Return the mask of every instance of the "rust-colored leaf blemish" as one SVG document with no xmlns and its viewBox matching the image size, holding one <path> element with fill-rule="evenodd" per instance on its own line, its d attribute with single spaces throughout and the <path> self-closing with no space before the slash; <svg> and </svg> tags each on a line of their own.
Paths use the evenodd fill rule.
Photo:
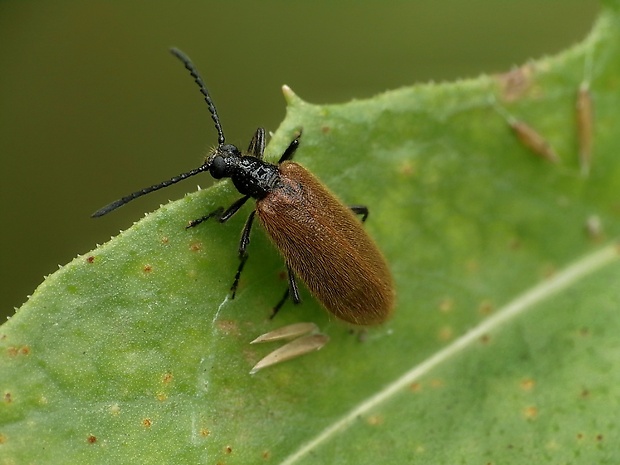
<svg viewBox="0 0 620 465">
<path fill-rule="evenodd" d="M 7 439 L 5 435 L 1 433 L 0 434 L 0 445 L 5 444 Z"/>
<path fill-rule="evenodd" d="M 172 382 L 173 378 L 173 374 L 170 372 L 166 372 L 162 377 L 162 381 L 164 384 L 168 384 Z"/>
<path fill-rule="evenodd" d="M 201 428 L 200 430 L 200 434 L 202 437 L 206 437 L 210 435 L 211 431 L 205 428 Z"/>
<path fill-rule="evenodd" d="M 485 334 L 480 337 L 480 341 L 481 343 L 486 345 L 487 344 L 490 342 L 490 335 L 486 334 Z"/>
<path fill-rule="evenodd" d="M 217 320 L 216 325 L 219 330 L 229 335 L 237 336 L 240 334 L 239 327 L 236 321 L 231 320 L 220 319 L 222 320 Z"/>
<path fill-rule="evenodd" d="M 415 382 L 410 384 L 409 389 L 413 392 L 419 392 L 422 390 L 422 386 L 419 382 Z"/>
<path fill-rule="evenodd" d="M 25 356 L 29 355 L 31 350 L 29 346 L 25 345 L 25 346 L 18 347 L 14 346 L 11 346 L 6 349 L 7 351 L 7 355 L 11 357 L 15 357 L 19 355 L 23 355 Z"/>
<path fill-rule="evenodd" d="M 596 437 L 596 440 L 600 442 L 601 441 L 603 440 L 603 436 L 602 434 L 598 434 Z"/>
<path fill-rule="evenodd" d="M 13 397 L 11 392 L 6 391 L 4 394 L 3 399 L 5 403 L 9 404 L 13 402 Z"/>
<path fill-rule="evenodd" d="M 537 417 L 538 413 L 538 408 L 533 406 L 529 406 L 524 409 L 524 416 L 528 419 L 533 419 Z"/>
<path fill-rule="evenodd" d="M 577 439 L 580 440 L 584 438 L 584 434 L 582 433 L 578 433 L 576 436 Z"/>
<path fill-rule="evenodd" d="M 263 459 L 267 460 L 270 459 L 271 455 L 271 452 L 269 451 L 264 451 L 262 455 Z"/>
<path fill-rule="evenodd" d="M 486 316 L 492 313 L 494 309 L 494 306 L 491 301 L 487 300 L 485 300 L 480 303 L 478 310 L 481 315 Z"/>
<path fill-rule="evenodd" d="M 321 127 L 321 130 L 324 135 L 325 134 L 329 133 L 331 131 L 331 127 L 326 125 L 325 125 Z"/>
<path fill-rule="evenodd" d="M 194 242 L 190 244 L 190 250 L 193 252 L 197 252 L 202 250 L 202 243 L 198 242 Z"/>
<path fill-rule="evenodd" d="M 86 258 L 86 262 L 91 264 L 94 263 L 95 259 L 95 257 L 91 255 Z"/>
<path fill-rule="evenodd" d="M 169 238 L 167 236 L 163 236 L 161 239 L 161 243 L 164 244 L 168 244 L 169 242 Z"/>
<path fill-rule="evenodd" d="M 87 436 L 87 441 L 89 444 L 93 444 L 97 442 L 97 437 L 91 434 Z"/>
<path fill-rule="evenodd" d="M 581 398 L 588 398 L 590 395 L 590 391 L 587 389 L 582 389 L 582 390 L 580 394 Z"/>
<path fill-rule="evenodd" d="M 228 454 L 232 453 L 233 450 L 231 446 L 226 446 L 225 448 L 225 452 Z"/>
<path fill-rule="evenodd" d="M 535 384 L 535 381 L 532 379 L 528 378 L 521 381 L 520 386 L 524 391 L 530 391 L 534 388 Z"/>
<path fill-rule="evenodd" d="M 152 426 L 152 420 L 148 418 L 146 418 L 142 420 L 142 425 L 146 428 L 148 428 Z"/>
<path fill-rule="evenodd" d="M 409 177 L 413 175 L 415 173 L 416 169 L 415 165 L 409 161 L 404 161 L 399 165 L 398 170 L 401 175 L 405 177 Z"/>
<path fill-rule="evenodd" d="M 162 402 L 166 400 L 167 400 L 167 394 L 161 392 L 157 394 L 156 397 L 158 401 Z"/>
<path fill-rule="evenodd" d="M 152 266 L 148 264 L 147 264 L 143 266 L 143 272 L 146 273 L 150 273 L 152 270 Z"/>
</svg>

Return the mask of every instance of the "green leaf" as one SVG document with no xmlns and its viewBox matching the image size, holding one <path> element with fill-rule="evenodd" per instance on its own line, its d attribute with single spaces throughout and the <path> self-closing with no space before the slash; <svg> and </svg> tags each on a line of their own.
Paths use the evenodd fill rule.
<svg viewBox="0 0 620 465">
<path fill-rule="evenodd" d="M 620 352 L 617 283 L 620 278 L 616 239 L 619 230 L 620 144 L 616 129 L 620 114 L 620 19 L 616 2 L 608 2 L 592 34 L 583 43 L 558 56 L 537 61 L 509 73 L 450 84 L 417 86 L 342 105 L 313 106 L 288 93 L 288 114 L 268 147 L 267 159 L 276 160 L 297 129 L 304 127 L 302 146 L 295 157 L 348 204 L 367 204 L 371 213 L 365 227 L 383 251 L 395 276 L 398 303 L 394 317 L 383 326 L 358 333 L 331 317 L 303 290 L 301 306 L 286 305 L 274 321 L 268 315 L 286 287 L 282 260 L 260 228 L 256 228 L 236 299 L 226 297 L 238 263 L 236 249 L 248 206 L 224 226 L 212 221 L 186 231 L 186 222 L 239 198 L 229 180 L 161 207 L 106 244 L 73 261 L 46 279 L 22 308 L 0 330 L 0 464 L 51 463 L 244 463 L 619 463 L 620 455 L 619 423 L 620 373 L 616 368 Z M 249 341 L 274 328 L 301 321 L 315 322 L 332 340 L 323 350 L 249 375 L 252 365 L 279 345 L 250 346 Z M 578 156 L 576 94 L 585 78 L 595 105 L 593 154 L 589 174 L 583 175 Z M 559 154 L 559 163 L 550 163 L 524 146 L 510 130 L 506 115 L 528 122 Z"/>
</svg>

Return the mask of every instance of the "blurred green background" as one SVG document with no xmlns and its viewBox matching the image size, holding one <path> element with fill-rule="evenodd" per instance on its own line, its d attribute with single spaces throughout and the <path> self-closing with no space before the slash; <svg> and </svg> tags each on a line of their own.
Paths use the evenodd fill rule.
<svg viewBox="0 0 620 465">
<path fill-rule="evenodd" d="M 228 141 L 245 147 L 258 126 L 275 131 L 286 110 L 279 87 L 287 83 L 304 100 L 317 103 L 334 103 L 372 96 L 385 90 L 428 81 L 445 81 L 504 71 L 531 58 L 553 54 L 582 39 L 593 23 L 598 6 L 596 1 L 554 0 L 483 0 L 327 2 L 221 1 L 182 2 L 156 1 L 43 1 L 0 0 L 0 245 L 0 315 L 11 315 L 44 278 L 62 264 L 102 243 L 158 205 L 209 183 L 208 174 L 154 194 L 96 221 L 88 217 L 97 208 L 128 193 L 198 166 L 216 138 L 206 107 L 184 67 L 166 51 L 171 45 L 183 49 L 198 66 L 215 100 Z"/>
</svg>

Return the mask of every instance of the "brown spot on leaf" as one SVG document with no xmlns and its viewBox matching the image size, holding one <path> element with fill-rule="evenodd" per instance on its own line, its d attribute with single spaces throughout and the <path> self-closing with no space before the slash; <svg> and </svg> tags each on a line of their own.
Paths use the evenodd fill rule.
<svg viewBox="0 0 620 465">
<path fill-rule="evenodd" d="M 152 425 L 152 420 L 148 418 L 146 418 L 142 420 L 142 425 L 147 428 L 151 427 Z"/>
<path fill-rule="evenodd" d="M 521 387 L 524 391 L 528 391 L 532 390 L 535 384 L 535 381 L 531 379 L 528 378 L 521 381 L 520 385 Z"/>
<path fill-rule="evenodd" d="M 524 408 L 524 416 L 528 419 L 533 419 L 537 417 L 538 413 L 538 411 L 537 407 L 531 406 Z"/>
<path fill-rule="evenodd" d="M 405 177 L 409 177 L 416 173 L 416 167 L 412 162 L 408 161 L 404 161 L 399 165 L 398 169 L 399 173 Z"/>
<path fill-rule="evenodd" d="M 94 263 L 95 259 L 95 257 L 91 255 L 86 258 L 86 262 L 91 264 Z"/>
<path fill-rule="evenodd" d="M 413 392 L 419 392 L 422 390 L 422 386 L 419 382 L 415 382 L 410 384 L 409 389 Z"/>
<path fill-rule="evenodd" d="M 144 265 L 143 269 L 144 273 L 150 273 L 152 270 L 152 266 L 148 264 Z"/>
<path fill-rule="evenodd" d="M 478 310 L 481 315 L 485 316 L 491 314 L 494 310 L 494 306 L 491 301 L 487 300 L 485 300 L 480 303 L 479 308 Z"/>
<path fill-rule="evenodd" d="M 217 326 L 219 330 L 227 334 L 238 336 L 240 333 L 238 325 L 236 321 L 232 320 L 227 320 L 221 319 L 216 322 L 216 326 Z"/>
<path fill-rule="evenodd" d="M 89 444 L 93 444 L 97 442 L 97 437 L 91 434 L 87 436 L 87 441 Z"/>
<path fill-rule="evenodd" d="M 193 242 L 195 243 L 190 244 L 190 250 L 193 252 L 197 252 L 201 250 L 202 250 L 202 243 L 198 242 Z"/>
</svg>

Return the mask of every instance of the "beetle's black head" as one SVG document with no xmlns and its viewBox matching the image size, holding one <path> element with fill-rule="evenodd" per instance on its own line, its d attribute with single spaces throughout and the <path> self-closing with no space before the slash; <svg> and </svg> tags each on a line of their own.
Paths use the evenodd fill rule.
<svg viewBox="0 0 620 465">
<path fill-rule="evenodd" d="M 241 151 L 235 146 L 231 144 L 222 144 L 213 150 L 206 163 L 209 167 L 209 172 L 214 179 L 219 179 L 231 176 L 237 163 L 239 158 L 242 157 Z"/>
</svg>

